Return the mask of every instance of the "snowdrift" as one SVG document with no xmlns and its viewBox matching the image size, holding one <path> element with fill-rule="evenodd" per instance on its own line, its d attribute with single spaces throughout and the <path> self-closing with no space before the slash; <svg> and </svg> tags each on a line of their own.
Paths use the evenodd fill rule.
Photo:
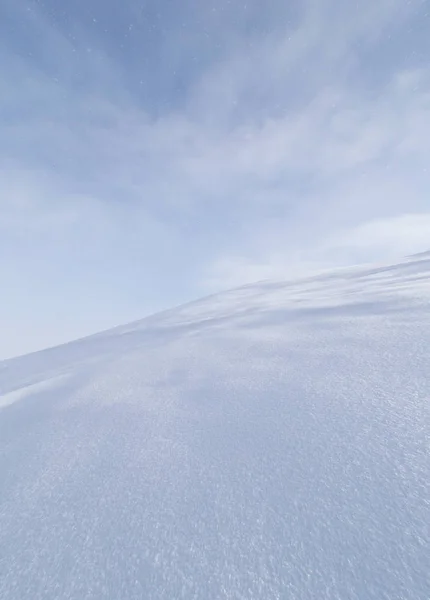
<svg viewBox="0 0 430 600">
<path fill-rule="evenodd" d="M 57 348 L 0 363 L 0 598 L 7 600 L 208 600 L 217 599 L 378 600 L 427 600 L 430 596 L 430 409 L 430 255 L 426 253 L 391 266 L 337 271 L 294 282 L 269 282 L 248 286 Z"/>
</svg>

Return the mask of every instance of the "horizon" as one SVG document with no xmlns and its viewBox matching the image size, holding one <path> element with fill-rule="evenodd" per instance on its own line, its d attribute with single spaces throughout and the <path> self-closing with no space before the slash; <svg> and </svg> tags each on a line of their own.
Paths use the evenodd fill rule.
<svg viewBox="0 0 430 600">
<path fill-rule="evenodd" d="M 257 289 L 268 284 L 281 286 L 299 286 L 305 283 L 317 280 L 323 282 L 327 276 L 331 279 L 346 273 L 350 275 L 362 275 L 367 276 L 370 272 L 396 269 L 410 262 L 419 262 L 430 257 L 430 250 L 406 256 L 401 260 L 394 263 L 387 261 L 366 263 L 319 270 L 301 276 L 288 278 L 283 280 L 275 279 L 265 279 L 240 285 L 236 287 L 223 290 L 189 300 L 181 304 L 176 305 L 146 315 L 136 320 L 116 324 L 111 327 L 76 338 L 50 346 L 44 347 L 28 353 L 9 357 L 5 359 L 0 359 L 0 364 L 10 361 L 18 361 L 39 353 L 54 352 L 65 346 L 84 343 L 92 338 L 115 333 L 130 327 L 134 328 L 152 320 L 165 316 L 178 314 L 182 311 L 201 305 L 210 305 L 211 301 L 219 297 L 227 297 L 236 292 L 240 292 L 244 290 Z"/>
</svg>

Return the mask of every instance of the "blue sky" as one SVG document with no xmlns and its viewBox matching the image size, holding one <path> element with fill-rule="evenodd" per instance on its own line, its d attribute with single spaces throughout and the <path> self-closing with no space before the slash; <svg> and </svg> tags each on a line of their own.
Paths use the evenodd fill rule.
<svg viewBox="0 0 430 600">
<path fill-rule="evenodd" d="M 264 278 L 284 278 L 327 267 L 387 260 L 430 247 L 430 12 L 428 1 L 370 0 L 237 1 L 233 0 L 138 1 L 77 0 L 73 2 L 2 0 L 0 14 L 0 358 L 24 353 L 101 330 L 221 289 Z"/>
</svg>

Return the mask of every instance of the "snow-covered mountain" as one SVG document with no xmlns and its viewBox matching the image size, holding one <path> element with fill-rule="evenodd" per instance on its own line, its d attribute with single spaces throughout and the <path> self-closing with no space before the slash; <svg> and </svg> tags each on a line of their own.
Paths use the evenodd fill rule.
<svg viewBox="0 0 430 600">
<path fill-rule="evenodd" d="M 424 254 L 391 266 L 338 271 L 299 281 L 251 285 L 70 344 L 0 364 L 0 598 L 6 600 L 223 600 L 311 600 L 429 600 L 430 594 L 430 254 Z"/>
</svg>

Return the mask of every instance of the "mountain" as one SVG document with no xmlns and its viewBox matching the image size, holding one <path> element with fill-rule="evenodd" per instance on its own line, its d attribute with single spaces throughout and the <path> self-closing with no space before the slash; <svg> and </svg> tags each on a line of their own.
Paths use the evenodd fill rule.
<svg viewBox="0 0 430 600">
<path fill-rule="evenodd" d="M 292 282 L 265 282 L 208 298 L 127 326 L 35 354 L 0 363 L 0 596 L 6 600 L 210 600 L 214 599 L 427 600 L 430 596 L 430 407 L 430 255 L 420 255 L 396 264 L 336 271 Z"/>
</svg>

